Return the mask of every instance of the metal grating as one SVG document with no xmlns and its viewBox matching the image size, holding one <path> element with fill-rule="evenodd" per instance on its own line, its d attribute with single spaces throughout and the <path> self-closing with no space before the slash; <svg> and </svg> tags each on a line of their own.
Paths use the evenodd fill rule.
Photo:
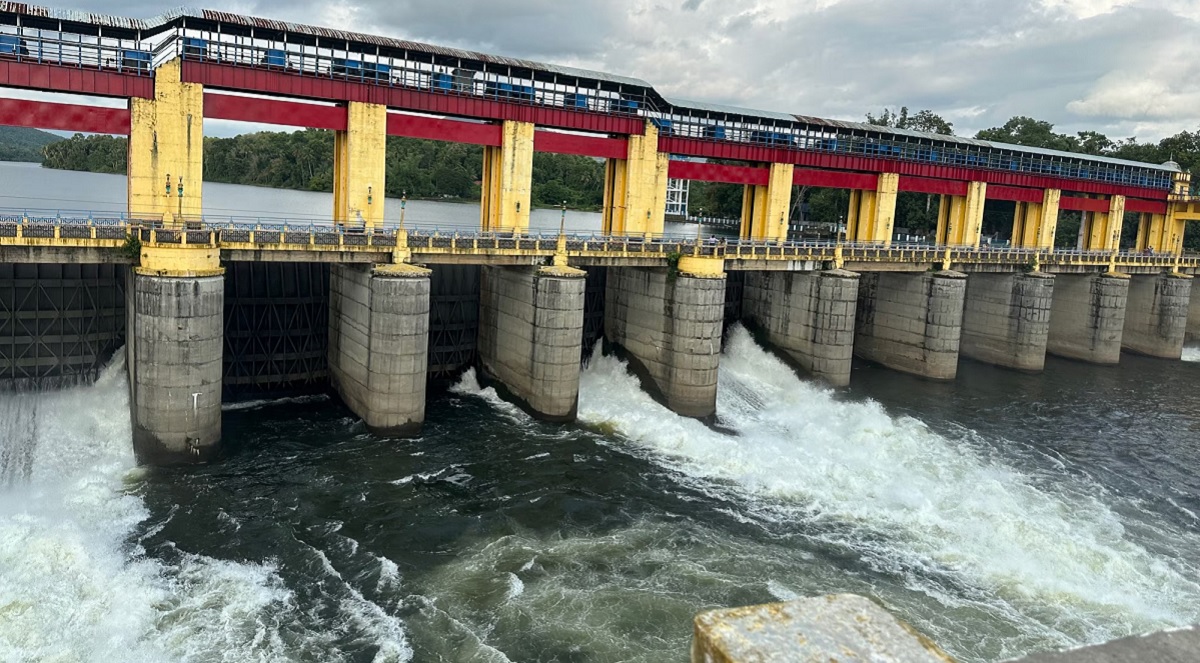
<svg viewBox="0 0 1200 663">
<path fill-rule="evenodd" d="M 225 273 L 223 385 L 224 397 L 229 400 L 262 395 L 279 395 L 323 389 L 327 382 L 328 369 L 327 360 L 329 297 L 329 268 L 328 264 L 272 262 L 230 262 Z"/>
<path fill-rule="evenodd" d="M 724 314 L 724 325 L 727 329 L 731 324 L 741 321 L 743 312 L 743 302 L 746 271 L 731 271 L 726 273 L 726 280 Z"/>
<path fill-rule="evenodd" d="M 475 363 L 479 320 L 480 284 L 480 267 L 475 265 L 439 265 L 432 268 L 431 281 L 428 374 L 431 379 L 440 381 L 451 380 Z"/>
<path fill-rule="evenodd" d="M 583 335 L 581 350 L 581 358 L 585 362 L 589 359 L 596 343 L 602 339 L 604 334 L 605 296 L 608 267 L 587 267 L 584 305 Z"/>
<path fill-rule="evenodd" d="M 0 264 L 0 386 L 19 389 L 48 388 L 93 380 L 125 341 L 125 267 L 118 265 L 83 264 Z"/>
</svg>

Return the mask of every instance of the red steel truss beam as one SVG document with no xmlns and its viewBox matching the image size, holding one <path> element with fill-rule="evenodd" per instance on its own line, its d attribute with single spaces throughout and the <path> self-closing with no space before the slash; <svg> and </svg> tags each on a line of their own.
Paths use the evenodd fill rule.
<svg viewBox="0 0 1200 663">
<path fill-rule="evenodd" d="M 1140 199 L 1128 198 L 1126 202 L 1126 212 L 1146 213 L 1155 214 L 1167 214 L 1167 203 L 1159 201 L 1145 200 Z"/>
<path fill-rule="evenodd" d="M 910 192 L 940 195 L 958 196 L 963 197 L 967 195 L 969 184 L 963 181 L 938 179 L 912 176 L 904 176 L 899 179 L 898 190 L 902 192 Z"/>
<path fill-rule="evenodd" d="M 501 125 L 403 114 L 391 113 L 387 117 L 387 134 L 396 136 L 490 146 L 500 146 L 502 141 Z"/>
<path fill-rule="evenodd" d="M 279 99 L 269 99 L 210 93 L 206 92 L 204 96 L 204 116 L 209 118 L 331 130 L 345 130 L 347 124 L 346 109 L 342 107 L 298 102 Z"/>
<path fill-rule="evenodd" d="M 126 135 L 130 134 L 130 111 L 122 108 L 107 108 L 48 102 L 0 98 L 0 125 L 26 127 L 41 129 L 93 133 Z"/>
<path fill-rule="evenodd" d="M 1062 196 L 1059 205 L 1060 210 L 1071 211 L 1107 212 L 1111 209 L 1109 200 L 1066 196 Z"/>
<path fill-rule="evenodd" d="M 535 132 L 534 141 L 534 147 L 535 151 L 578 155 L 603 158 L 625 159 L 628 155 L 628 140 L 623 137 L 589 136 L 540 130 Z"/>
<path fill-rule="evenodd" d="M 141 76 L 94 68 L 9 60 L 0 57 L 0 86 L 32 89 L 46 91 L 83 94 L 95 96 L 153 98 L 153 77 Z"/>
<path fill-rule="evenodd" d="M 769 178 L 768 169 L 760 167 L 728 165 L 711 163 L 670 160 L 668 170 L 668 177 L 674 179 L 764 186 L 768 184 Z"/>
<path fill-rule="evenodd" d="M 410 88 L 396 87 L 240 66 L 184 60 L 182 71 L 183 80 L 219 89 L 332 101 L 355 101 L 385 105 L 396 109 L 493 121 L 511 120 L 534 123 L 541 126 L 592 132 L 629 135 L 644 133 L 644 122 L 642 118 L 587 111 L 571 110 L 482 98 L 469 95 L 444 94 Z"/>
<path fill-rule="evenodd" d="M 797 168 L 794 170 L 793 181 L 795 185 L 845 189 L 876 190 L 879 176 L 870 174 L 838 171 Z"/>
<path fill-rule="evenodd" d="M 728 141 L 718 141 L 676 136 L 667 136 L 659 138 L 659 150 L 673 154 L 749 162 L 776 163 L 792 163 L 803 167 L 873 173 L 893 172 L 908 176 L 968 182 L 979 181 L 994 185 L 1040 189 L 1058 189 L 1085 193 L 1126 196 L 1154 200 L 1165 200 L 1168 191 L 1145 187 L 1113 184 L 1058 177 L 886 159 L 878 158 L 779 148 Z"/>
</svg>

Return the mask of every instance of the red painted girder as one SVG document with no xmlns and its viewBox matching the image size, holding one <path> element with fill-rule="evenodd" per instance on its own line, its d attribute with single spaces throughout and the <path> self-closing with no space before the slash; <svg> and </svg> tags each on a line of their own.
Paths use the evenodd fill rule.
<svg viewBox="0 0 1200 663">
<path fill-rule="evenodd" d="M 735 184 L 766 186 L 769 180 L 769 169 L 760 167 L 742 166 L 670 160 L 668 170 L 668 177 L 674 179 L 727 183 Z"/>
<path fill-rule="evenodd" d="M 123 74 L 105 70 L 36 63 L 11 61 L 0 58 L 0 86 L 59 92 L 84 94 L 96 96 L 153 98 L 153 77 Z"/>
<path fill-rule="evenodd" d="M 328 106 L 275 99 L 268 99 L 209 93 L 207 91 L 204 95 L 204 117 L 212 119 L 219 119 L 332 130 L 345 130 L 347 123 L 345 107 Z"/>
<path fill-rule="evenodd" d="M 795 168 L 793 178 L 793 184 L 801 186 L 809 186 L 831 188 L 869 190 L 876 190 L 879 176 L 871 174 L 838 171 Z"/>
<path fill-rule="evenodd" d="M 538 130 L 534 136 L 534 151 L 578 155 L 603 158 L 625 159 L 628 155 L 628 140 L 623 137 L 590 136 Z"/>
<path fill-rule="evenodd" d="M 97 107 L 69 104 L 0 98 L 0 125 L 26 127 L 41 129 L 93 133 L 127 135 L 130 131 L 130 111 L 126 109 Z"/>
<path fill-rule="evenodd" d="M 986 194 L 987 199 L 992 200 L 1013 201 L 1017 202 L 1040 203 L 1044 202 L 1044 190 L 1000 185 L 993 185 L 989 184 Z"/>
<path fill-rule="evenodd" d="M 391 113 L 387 117 L 387 131 L 388 135 L 490 146 L 499 146 L 502 142 L 502 130 L 501 125 Z"/>
<path fill-rule="evenodd" d="M 967 195 L 969 183 L 961 180 L 948 180 L 909 176 L 899 177 L 898 190 L 902 192 L 911 192 L 942 195 L 958 196 L 963 197 Z"/>
<path fill-rule="evenodd" d="M 1157 214 L 1166 214 L 1167 210 L 1167 203 L 1159 201 L 1137 199 L 1133 198 L 1126 199 L 1126 211 L 1131 212 Z"/>
<path fill-rule="evenodd" d="M 1007 186 L 1045 189 L 1050 188 L 1080 192 L 1165 200 L 1168 191 L 1147 187 L 1120 185 L 1058 177 L 886 159 L 769 147 L 729 141 L 717 141 L 675 136 L 659 138 L 659 151 L 682 155 L 752 162 L 789 163 L 812 168 L 880 173 L 895 172 L 901 175 L 968 182 L 978 181 Z"/>
<path fill-rule="evenodd" d="M 318 77 L 291 72 L 275 71 L 207 62 L 183 61 L 183 81 L 203 84 L 210 87 L 237 91 L 336 101 L 356 101 L 386 105 L 395 109 L 489 120 L 511 120 L 535 123 L 540 126 L 624 135 L 644 133 L 644 121 L 638 118 L 507 102 L 465 95 L 432 93 L 427 91 Z"/>
<path fill-rule="evenodd" d="M 1060 202 L 1060 210 L 1071 211 L 1107 212 L 1111 209 L 1109 200 L 1103 199 L 1084 198 L 1069 196 L 1062 196 Z"/>
</svg>

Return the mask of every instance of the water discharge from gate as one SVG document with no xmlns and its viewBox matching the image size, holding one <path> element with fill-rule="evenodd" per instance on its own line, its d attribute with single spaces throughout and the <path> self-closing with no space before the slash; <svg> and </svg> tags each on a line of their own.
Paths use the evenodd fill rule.
<svg viewBox="0 0 1200 663">
<path fill-rule="evenodd" d="M 270 560 L 246 561 L 214 558 L 179 550 L 172 556 L 148 556 L 142 542 L 162 527 L 144 525 L 151 515 L 141 495 L 148 472 L 135 468 L 131 446 L 127 379 L 120 353 L 94 384 L 56 392 L 0 394 L 0 661 L 53 660 L 156 662 L 175 660 L 287 661 L 318 660 L 337 651 L 331 642 L 340 625 L 311 625 Z M 401 628 L 380 628 L 387 619 L 367 626 L 379 640 L 380 661 L 403 661 L 411 656 Z M 349 604 L 334 620 L 349 621 L 355 608 Z M 179 513 L 174 509 L 161 517 L 167 523 Z"/>
</svg>

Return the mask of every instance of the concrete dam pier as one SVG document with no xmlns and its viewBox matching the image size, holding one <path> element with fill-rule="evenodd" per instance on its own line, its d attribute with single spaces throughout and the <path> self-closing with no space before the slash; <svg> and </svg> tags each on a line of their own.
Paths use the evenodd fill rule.
<svg viewBox="0 0 1200 663">
<path fill-rule="evenodd" d="M 698 256 L 667 267 L 468 264 L 228 262 L 224 268 L 181 275 L 117 264 L 0 264 L 0 387 L 11 389 L 50 387 L 91 380 L 123 344 L 127 361 L 136 454 L 146 464 L 202 462 L 219 454 L 222 404 L 227 400 L 329 389 L 377 435 L 418 436 L 424 421 L 428 387 L 474 367 L 536 417 L 557 423 L 575 420 L 581 361 L 600 337 L 624 351 L 648 390 L 679 415 L 702 418 L 714 416 L 724 324 L 743 319 L 799 371 L 836 387 L 850 384 L 853 356 L 933 380 L 954 380 L 960 356 L 1024 372 L 1042 371 L 1047 353 L 1099 364 L 1114 364 L 1125 351 L 1178 360 L 1194 314 L 1191 277 L 1170 273 L 1132 275 L 942 270 L 899 272 L 810 263 L 797 270 L 730 270 L 728 263 Z"/>
</svg>

